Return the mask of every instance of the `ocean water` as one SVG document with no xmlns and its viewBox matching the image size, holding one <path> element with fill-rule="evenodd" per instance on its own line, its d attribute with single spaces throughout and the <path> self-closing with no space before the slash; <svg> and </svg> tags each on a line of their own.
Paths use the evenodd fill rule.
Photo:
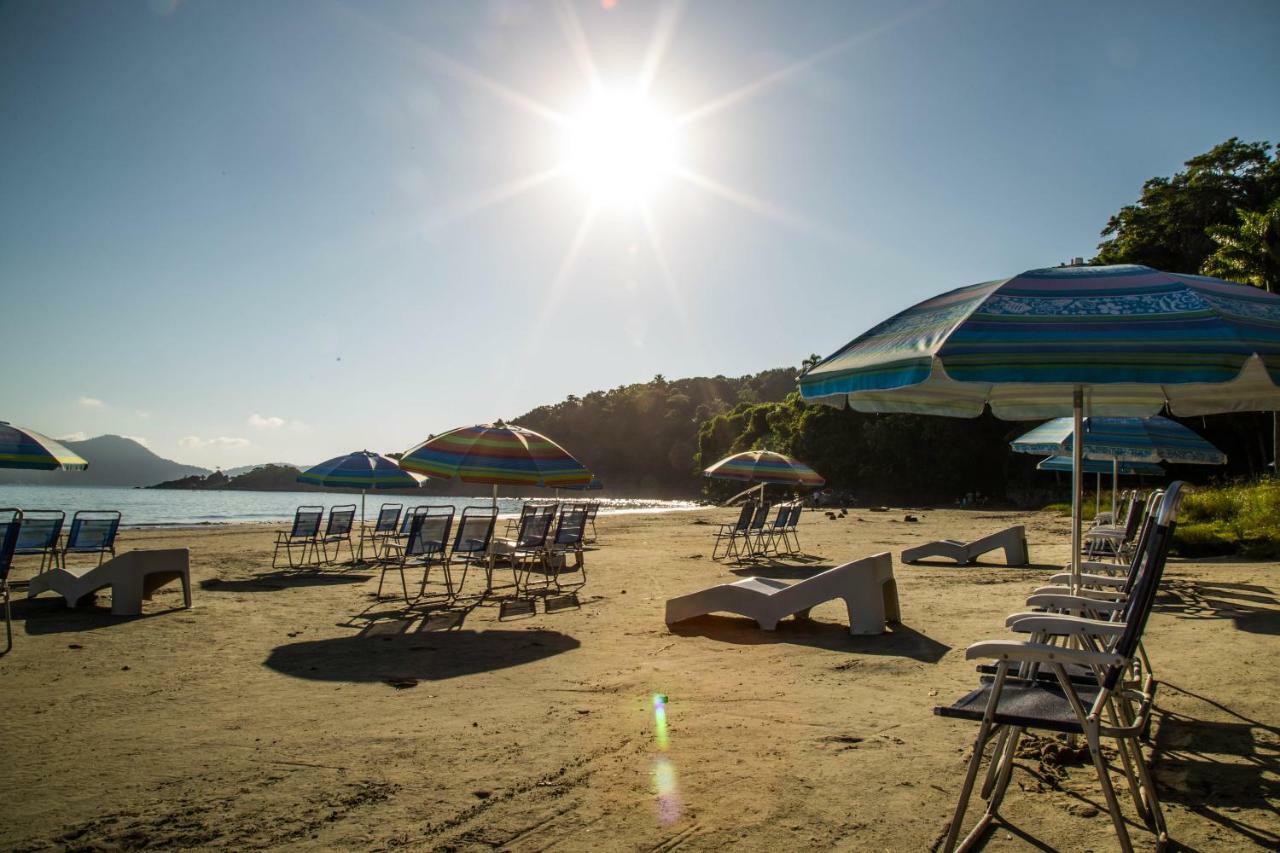
<svg viewBox="0 0 1280 853">
<path fill-rule="evenodd" d="M 15 507 L 25 510 L 48 509 L 63 510 L 69 519 L 76 510 L 115 509 L 122 513 L 122 525 L 128 527 L 177 526 L 284 521 L 291 520 L 298 505 L 354 504 L 360 506 L 360 493 L 151 490 L 113 487 L 73 487 L 30 485 L 0 485 L 0 507 Z M 401 503 L 407 507 L 423 504 L 454 506 L 459 512 L 467 506 L 490 506 L 489 498 L 415 495 L 386 495 L 370 493 L 365 498 L 365 515 L 370 520 L 375 518 L 383 502 Z M 679 510 L 694 507 L 692 502 L 601 498 L 601 513 Z M 517 513 L 526 497 L 498 497 L 499 512 L 504 515 Z M 561 492 L 561 499 L 568 501 L 592 499 L 587 493 Z M 539 490 L 526 498 L 546 500 L 554 497 L 554 490 Z"/>
</svg>

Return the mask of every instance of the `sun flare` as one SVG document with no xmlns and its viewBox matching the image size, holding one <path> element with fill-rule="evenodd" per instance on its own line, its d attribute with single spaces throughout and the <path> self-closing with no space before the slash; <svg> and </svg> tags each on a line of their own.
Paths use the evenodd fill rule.
<svg viewBox="0 0 1280 853">
<path fill-rule="evenodd" d="M 649 199 L 676 170 L 677 140 L 676 123 L 643 97 L 616 93 L 600 93 L 566 124 L 564 169 L 598 200 L 618 202 L 640 202 Z"/>
</svg>

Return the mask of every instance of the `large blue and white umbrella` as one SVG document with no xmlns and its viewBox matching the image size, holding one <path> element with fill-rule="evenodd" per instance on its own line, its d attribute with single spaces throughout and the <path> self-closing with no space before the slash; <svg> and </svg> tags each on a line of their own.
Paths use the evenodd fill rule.
<svg viewBox="0 0 1280 853">
<path fill-rule="evenodd" d="M 1096 475 L 1095 504 L 1095 514 L 1100 512 L 1100 500 L 1102 489 L 1102 474 L 1112 474 L 1111 514 L 1114 519 L 1116 510 L 1116 484 L 1119 476 L 1144 475 L 1161 477 L 1166 472 L 1159 464 L 1147 462 L 1119 462 L 1085 458 L 1083 462 L 1084 473 Z M 1073 458 L 1069 455 L 1057 455 L 1045 458 L 1037 464 L 1037 470 L 1070 473 L 1074 471 Z"/>
<path fill-rule="evenodd" d="M 56 470 L 84 470 L 88 468 L 88 462 L 58 442 L 32 430 L 14 426 L 4 421 L 0 421 L 0 468 L 12 468 L 49 471 Z"/>
<path fill-rule="evenodd" d="M 1280 409 L 1280 297 L 1255 288 L 1206 277 L 1165 273 L 1142 265 L 1046 268 L 949 291 L 910 308 L 871 328 L 806 372 L 798 381 L 803 400 L 874 412 L 910 412 L 976 417 L 989 405 L 995 416 L 1012 420 L 1073 416 L 1075 432 L 1082 435 L 1084 415 L 1151 417 L 1166 408 L 1179 415 Z M 1072 573 L 1079 570 L 1082 443 L 1074 444 Z"/>
</svg>

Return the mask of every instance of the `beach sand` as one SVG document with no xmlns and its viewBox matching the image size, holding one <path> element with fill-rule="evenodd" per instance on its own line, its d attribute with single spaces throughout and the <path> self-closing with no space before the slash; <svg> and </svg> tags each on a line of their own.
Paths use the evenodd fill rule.
<svg viewBox="0 0 1280 853">
<path fill-rule="evenodd" d="M 100 850 L 188 847 L 329 849 L 696 850 L 926 850 L 936 843 L 951 814 L 976 726 L 932 714 L 977 685 L 966 645 L 1006 634 L 1003 621 L 1067 554 L 1067 520 L 1047 514 L 948 510 L 875 513 L 857 509 L 839 521 L 806 511 L 800 537 L 812 560 L 755 570 L 711 561 L 711 522 L 729 521 L 732 510 L 602 516 L 579 608 L 500 620 L 497 606 L 477 606 L 454 631 L 446 619 L 373 598 L 378 572 L 330 570 L 318 576 L 272 573 L 270 530 L 260 527 L 124 532 L 123 548 L 190 547 L 196 607 L 183 612 L 176 586 L 157 595 L 142 619 L 113 619 L 105 607 L 68 611 L 57 597 L 15 602 L 15 649 L 0 660 L 0 848 Z M 1275 659 L 1280 622 L 1280 567 L 1273 563 L 1171 561 L 1145 644 L 1161 681 L 1154 726 L 1155 764 L 1172 838 L 1196 850 L 1275 848 L 1280 839 L 1280 690 Z M 706 617 L 667 630 L 662 617 L 666 598 L 754 573 L 790 579 L 881 550 L 893 553 L 904 622 L 883 636 L 850 637 L 841 606 L 832 602 L 767 634 L 740 617 Z M 1046 765 L 1022 758 L 1003 810 L 1017 831 L 999 827 L 986 849 L 1116 849 L 1092 767 Z M 896 559 L 903 547 L 947 536 L 966 539 L 1015 523 L 1026 523 L 1036 568 L 905 566 Z M 668 696 L 665 739 L 655 725 L 654 693 Z M 1134 826 L 1137 849 L 1151 849 L 1152 835 Z"/>
</svg>

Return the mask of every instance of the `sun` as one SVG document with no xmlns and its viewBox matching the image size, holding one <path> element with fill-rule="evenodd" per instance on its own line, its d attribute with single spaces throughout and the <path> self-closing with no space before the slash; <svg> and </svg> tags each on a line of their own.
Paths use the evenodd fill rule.
<svg viewBox="0 0 1280 853">
<path fill-rule="evenodd" d="M 644 97 L 625 93 L 599 92 L 566 125 L 563 169 L 597 200 L 615 202 L 645 202 L 655 194 L 675 171 L 678 141 L 675 122 Z"/>
</svg>

